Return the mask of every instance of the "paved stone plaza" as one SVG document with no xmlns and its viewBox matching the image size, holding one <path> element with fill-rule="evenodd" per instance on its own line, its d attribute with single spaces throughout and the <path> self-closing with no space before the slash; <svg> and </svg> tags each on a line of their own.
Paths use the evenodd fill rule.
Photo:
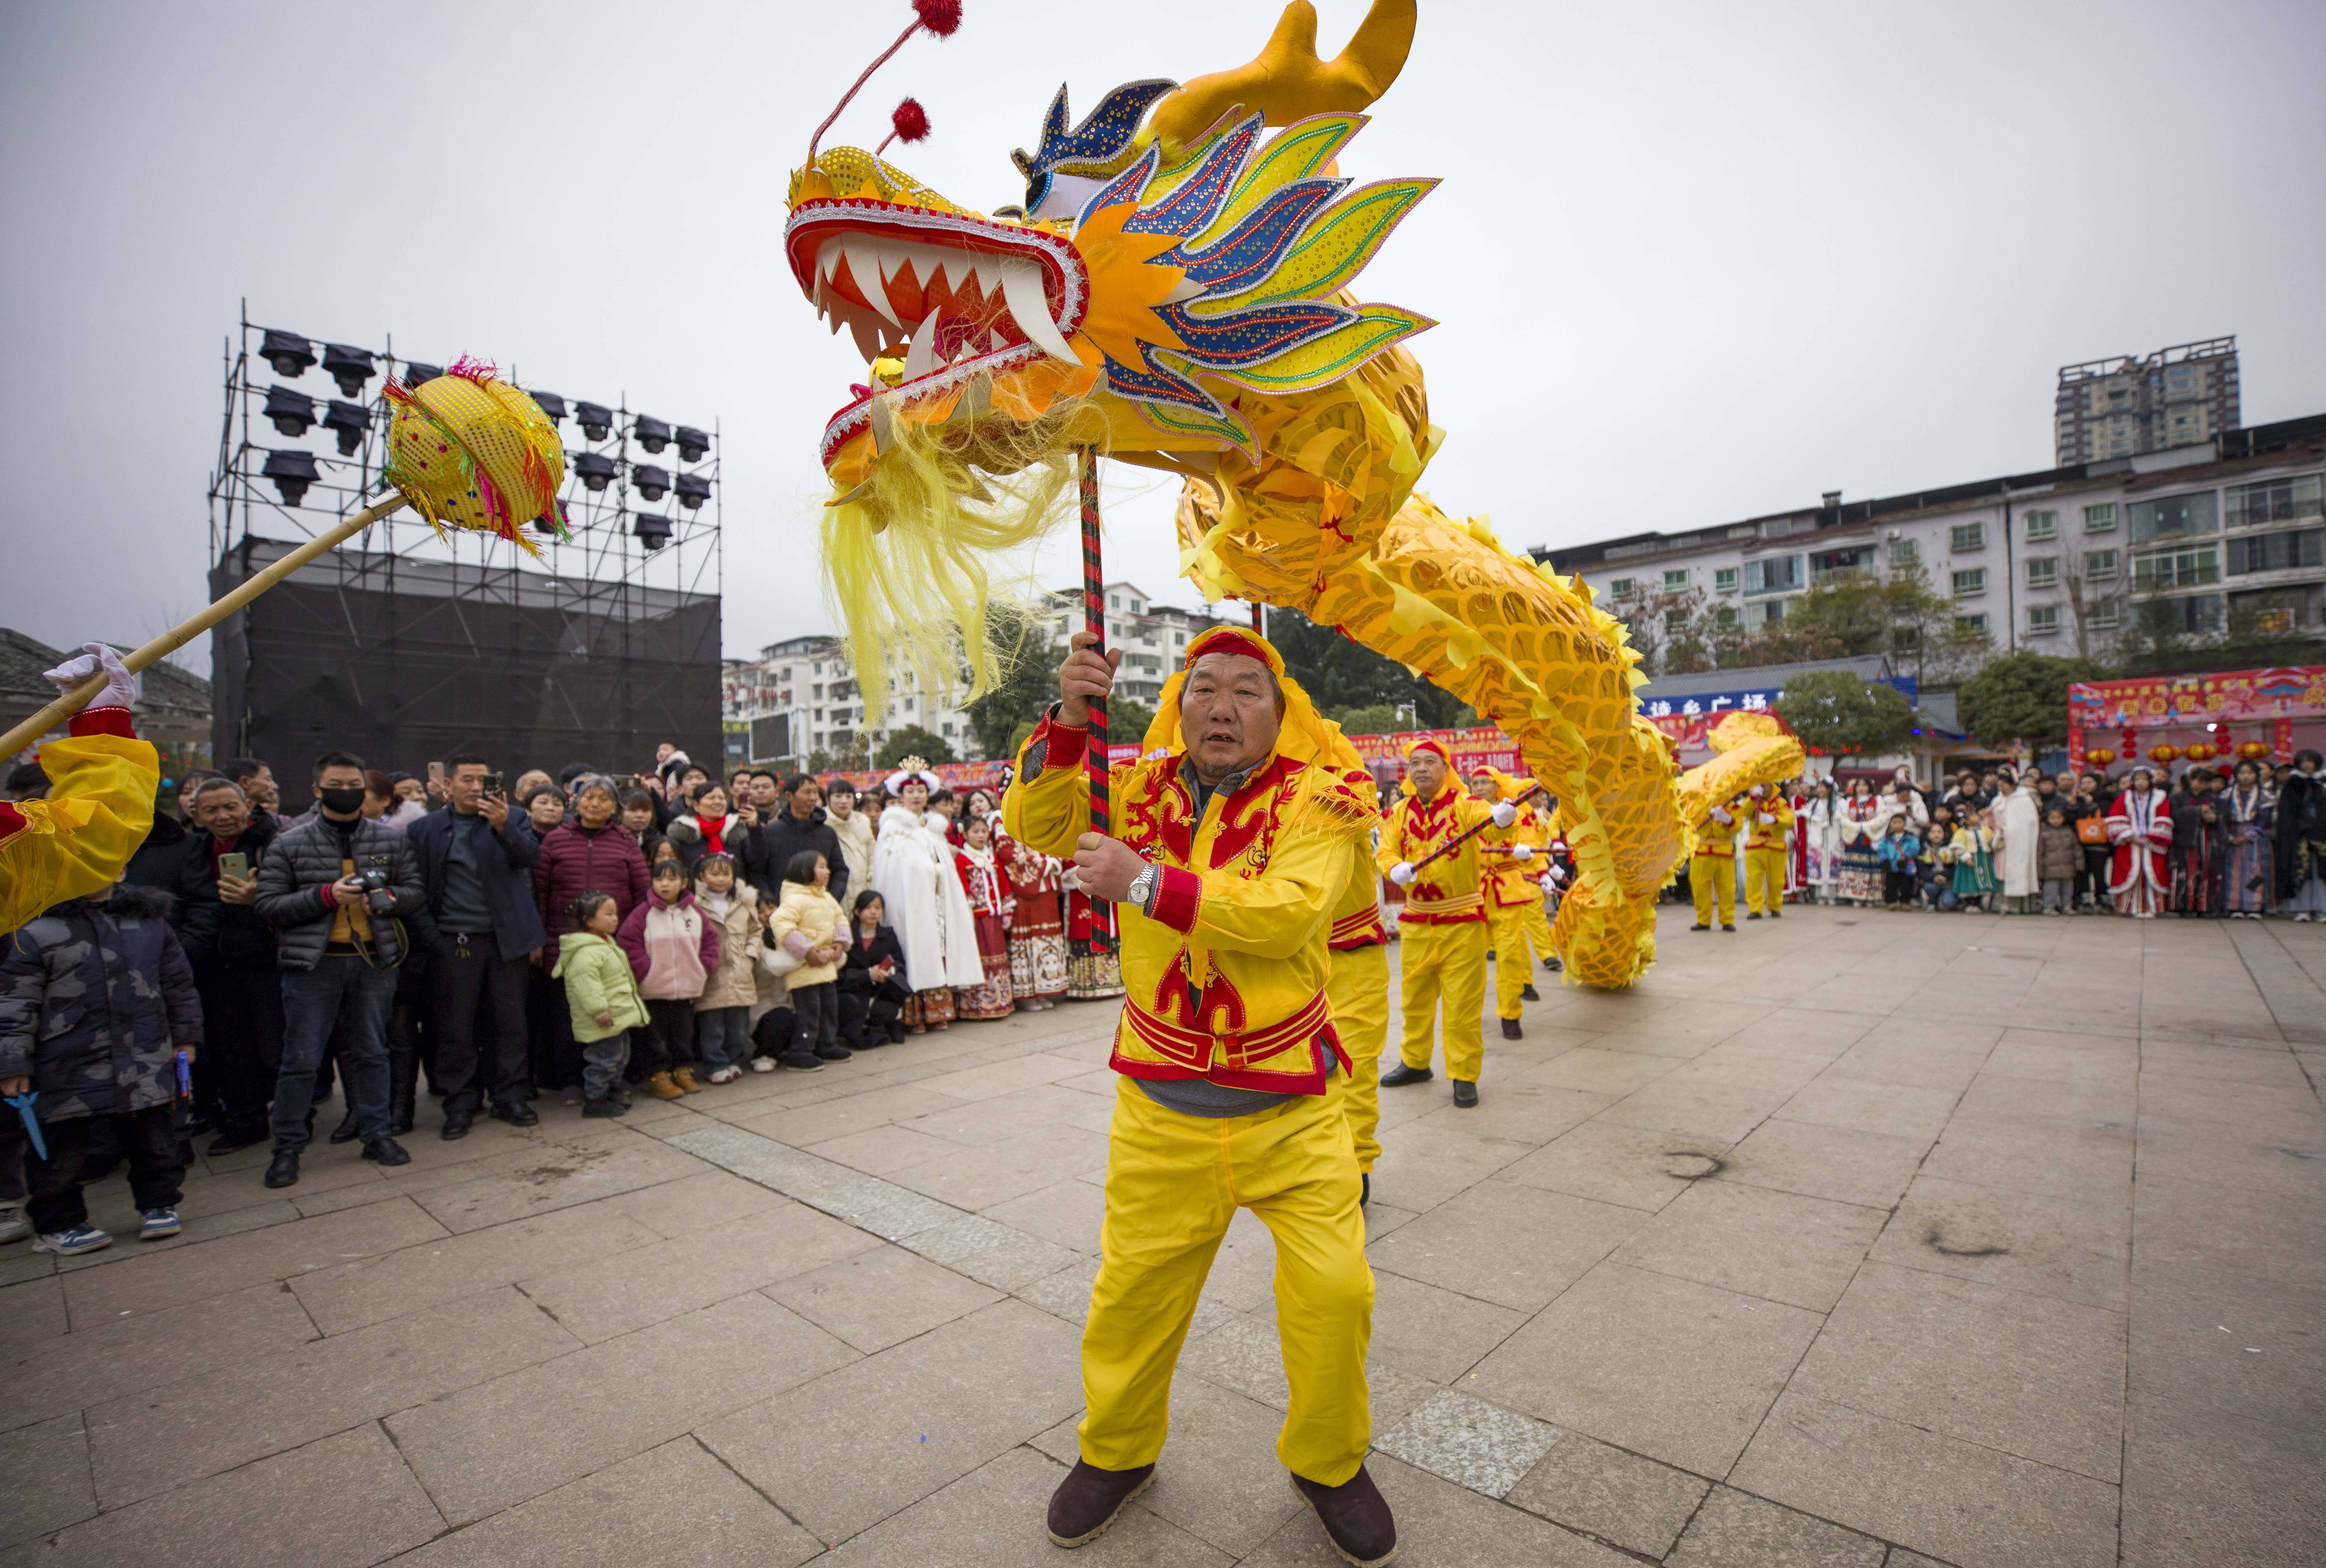
<svg viewBox="0 0 2326 1568">
<path fill-rule="evenodd" d="M 2016 1568 L 2317 1563 L 2326 1523 L 2326 929 L 2240 923 L 1932 916 L 1812 909 L 1703 935 L 1667 908 L 1661 964 L 1626 996 L 1547 986 L 1515 1046 L 1490 1038 L 1480 1109 L 1454 1110 L 1440 1081 L 1383 1095 L 1385 1157 L 1373 1184 L 1375 1475 L 1399 1513 L 1401 1563 Z M 1076 1559 L 1046 1543 L 1042 1505 L 1075 1450 L 1077 1333 L 1095 1263 L 1112 1076 L 1103 1066 L 1112 1007 L 1072 1006 L 879 1050 L 818 1075 L 760 1075 L 609 1125 L 554 1108 L 528 1133 L 489 1123 L 448 1146 L 429 1117 L 392 1174 L 319 1143 L 295 1190 L 263 1189 L 264 1148 L 209 1164 L 188 1182 L 183 1237 L 68 1261 L 0 1250 L 0 1565 L 792 1565 L 825 1554 L 848 1565 L 1326 1565 L 1336 1562 L 1272 1457 L 1286 1389 L 1274 1343 L 1269 1234 L 1244 1217 L 1220 1254 L 1174 1390 L 1175 1430 L 1153 1489 Z M 93 1192 L 98 1224 L 135 1229 L 118 1177 Z"/>
</svg>

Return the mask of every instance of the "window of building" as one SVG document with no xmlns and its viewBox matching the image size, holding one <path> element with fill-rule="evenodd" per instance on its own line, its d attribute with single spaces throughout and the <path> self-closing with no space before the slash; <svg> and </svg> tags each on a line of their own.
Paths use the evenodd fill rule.
<svg viewBox="0 0 2326 1568">
<path fill-rule="evenodd" d="M 1984 550 L 1986 543 L 1986 524 L 1984 521 L 1953 524 L 1950 529 L 1950 550 L 1957 554 Z"/>
<path fill-rule="evenodd" d="M 1663 627 L 1667 636 L 1677 636 L 1685 632 L 1689 617 L 1685 610 L 1676 608 L 1665 610 L 1662 619 Z"/>
<path fill-rule="evenodd" d="M 2137 557 L 2133 563 L 2135 589 L 2142 592 L 2217 583 L 2219 576 L 2219 552 L 2212 546 L 2163 552 Z"/>
<path fill-rule="evenodd" d="M 1715 625 L 1723 631 L 1732 631 L 1737 628 L 1740 621 L 1739 612 L 1735 607 L 1723 604 L 1715 610 Z"/>
<path fill-rule="evenodd" d="M 2086 606 L 2084 613 L 2084 622 L 2089 628 L 2096 630 L 2113 630 L 2120 624 L 2120 605 L 2116 599 L 2105 599 Z"/>
<path fill-rule="evenodd" d="M 1810 559 L 1812 583 L 1823 583 L 1862 574 L 1871 568 L 1873 552 L 1871 545 L 1854 548 L 1822 552 L 1813 554 Z"/>
<path fill-rule="evenodd" d="M 2228 489 L 2226 526 L 2234 528 L 2314 517 L 2321 515 L 2321 476 L 2315 474 L 2232 487 Z"/>
<path fill-rule="evenodd" d="M 1759 629 L 1778 624 L 1782 620 L 1787 601 L 1780 599 L 1763 601 L 1747 607 L 1746 624 L 1754 629 Z"/>
<path fill-rule="evenodd" d="M 2119 574 L 2118 552 L 2112 549 L 2089 551 L 2085 553 L 2085 575 L 2088 581 L 2104 581 L 2116 580 Z"/>
<path fill-rule="evenodd" d="M 820 662 L 814 664 L 814 673 L 820 674 L 823 673 L 823 664 Z"/>
<path fill-rule="evenodd" d="M 1958 615 L 1954 618 L 1958 628 L 1964 631 L 1983 634 L 1988 630 L 1988 616 L 1983 613 Z"/>
<path fill-rule="evenodd" d="M 1109 596 L 1109 608 L 1119 610 L 1122 608 L 1122 597 L 1119 594 Z"/>
<path fill-rule="evenodd" d="M 1738 568 L 1717 568 L 1713 575 L 1716 591 L 1726 593 L 1736 592 L 1739 583 L 1740 572 Z"/>
<path fill-rule="evenodd" d="M 2029 511 L 2024 516 L 2024 540 L 2029 543 L 2039 543 L 2052 541 L 2057 537 L 2057 513 L 2048 510 Z"/>
<path fill-rule="evenodd" d="M 2117 510 L 2116 503 L 2100 503 L 2087 506 L 2083 508 L 2084 528 L 2087 533 L 2099 533 L 2114 531 L 2117 523 Z"/>
<path fill-rule="evenodd" d="M 1628 598 L 1637 595 L 1638 586 L 1635 578 L 1614 578 L 1609 584 L 1610 595 L 1618 599 Z"/>
<path fill-rule="evenodd" d="M 2032 589 L 2055 588 L 2058 581 L 2058 560 L 2054 557 L 2030 558 L 2026 562 L 2026 586 Z"/>
<path fill-rule="evenodd" d="M 953 721 L 947 720 L 942 726 L 942 735 L 950 738 L 955 734 L 955 725 Z"/>
<path fill-rule="evenodd" d="M 1919 541 L 1912 538 L 1900 538 L 1889 542 L 1889 561 L 1892 568 L 1904 568 L 1919 564 Z"/>
<path fill-rule="evenodd" d="M 2326 564 L 2326 528 L 2281 532 L 2227 540 L 2227 572 L 2231 575 L 2315 567 Z"/>
<path fill-rule="evenodd" d="M 2212 533 L 2218 529 L 2217 493 L 2208 490 L 2149 501 L 2135 502 L 2129 505 L 2129 537 L 2135 544 Z"/>
<path fill-rule="evenodd" d="M 825 696 L 825 685 L 823 682 L 813 684 L 812 694 L 814 698 L 820 699 Z"/>
<path fill-rule="evenodd" d="M 1669 569 L 1663 571 L 1663 589 L 1666 593 L 1685 592 L 1689 586 L 1689 571 L 1685 569 Z"/>
<path fill-rule="evenodd" d="M 1747 596 L 1799 590 L 1803 585 L 1803 558 L 1798 554 L 1748 561 L 1744 565 L 1744 592 Z"/>
<path fill-rule="evenodd" d="M 2060 630 L 2060 608 L 2057 605 L 2030 606 L 2027 612 L 2027 634 L 2032 636 L 2053 636 Z"/>
<path fill-rule="evenodd" d="M 2144 625 L 2154 625 L 2163 631 L 2193 635 L 2209 635 L 2221 630 L 2225 600 L 2220 594 L 2200 594 L 2153 601 L 2143 608 Z"/>
<path fill-rule="evenodd" d="M 1957 598 L 1984 594 L 1986 585 L 1986 573 L 1984 568 L 1954 571 L 1952 574 L 1952 593 Z"/>
</svg>

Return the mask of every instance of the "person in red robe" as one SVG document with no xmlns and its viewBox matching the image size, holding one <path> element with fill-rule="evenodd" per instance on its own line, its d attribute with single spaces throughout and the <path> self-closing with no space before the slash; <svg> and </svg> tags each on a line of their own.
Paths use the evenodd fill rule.
<svg viewBox="0 0 2326 1568">
<path fill-rule="evenodd" d="M 2154 918 L 2163 905 L 2170 888 L 2168 856 L 2172 841 L 2172 820 L 2166 795 L 2154 786 L 2152 771 L 2144 766 L 2132 771 L 2128 786 L 2107 811 L 2108 835 L 2112 849 L 2108 886 L 2117 912 L 2139 918 Z"/>
<path fill-rule="evenodd" d="M 959 1017 L 974 1020 L 1007 1017 L 1014 1011 L 1007 920 L 1012 907 L 1009 879 L 992 848 L 991 832 L 995 819 L 990 816 L 965 818 L 961 824 L 964 840 L 954 858 L 972 914 L 978 952 L 985 979 L 976 987 L 954 988 Z"/>
<path fill-rule="evenodd" d="M 996 860 L 1010 885 L 1014 905 L 1008 921 L 1011 983 L 1018 1007 L 1030 1011 L 1049 1010 L 1068 988 L 1068 957 L 1061 884 L 1062 863 L 1000 831 L 998 815 L 989 819 L 995 823 L 994 850 Z"/>
</svg>

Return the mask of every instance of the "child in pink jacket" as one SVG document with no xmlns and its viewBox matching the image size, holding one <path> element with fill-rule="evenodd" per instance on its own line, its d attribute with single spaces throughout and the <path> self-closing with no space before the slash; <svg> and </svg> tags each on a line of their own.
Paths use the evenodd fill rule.
<svg viewBox="0 0 2326 1568">
<path fill-rule="evenodd" d="M 629 960 L 649 1016 L 647 1026 L 637 1033 L 634 1058 L 652 1096 L 667 1100 L 702 1089 L 694 1078 L 693 1007 L 720 962 L 719 927 L 695 904 L 684 866 L 672 860 L 654 866 L 649 899 L 628 913 L 616 938 Z"/>
</svg>

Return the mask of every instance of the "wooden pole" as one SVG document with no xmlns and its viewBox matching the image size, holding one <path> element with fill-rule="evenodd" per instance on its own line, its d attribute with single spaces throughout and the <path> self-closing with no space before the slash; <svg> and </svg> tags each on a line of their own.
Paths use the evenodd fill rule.
<svg viewBox="0 0 2326 1568">
<path fill-rule="evenodd" d="M 122 663 L 133 673 L 150 666 L 264 593 L 301 567 L 408 504 L 399 492 L 359 512 L 294 550 L 180 625 L 125 655 Z M 60 723 L 78 713 L 104 689 L 105 679 L 101 672 L 52 701 L 0 738 L 0 756 L 11 756 Z"/>
</svg>

